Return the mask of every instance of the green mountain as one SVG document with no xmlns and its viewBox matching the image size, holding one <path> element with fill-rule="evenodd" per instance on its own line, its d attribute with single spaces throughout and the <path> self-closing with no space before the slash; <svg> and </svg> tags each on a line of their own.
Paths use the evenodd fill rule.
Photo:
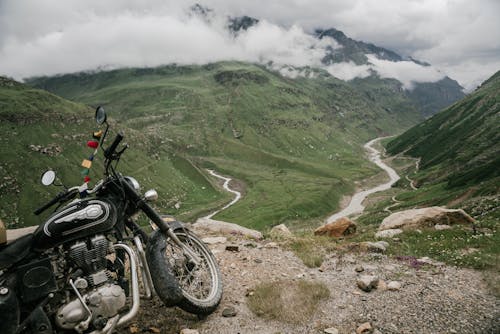
<svg viewBox="0 0 500 334">
<path fill-rule="evenodd" d="M 56 187 L 43 187 L 39 181 L 42 171 L 50 168 L 55 170 L 63 183 L 68 186 L 83 184 L 80 162 L 91 154 L 91 150 L 86 145 L 86 141 L 92 139 L 91 134 L 96 128 L 93 118 L 94 109 L 79 103 L 74 103 L 42 90 L 32 88 L 9 79 L 0 77 L 0 218 L 11 228 L 39 224 L 49 214 L 48 210 L 42 217 L 33 216 L 32 212 L 50 199 L 61 190 Z M 131 145 L 119 167 L 120 171 L 135 176 L 146 190 L 150 187 L 158 188 L 160 194 L 159 207 L 172 207 L 176 202 L 183 201 L 183 213 L 196 214 L 201 210 L 213 208 L 228 200 L 226 196 L 215 190 L 212 184 L 197 168 L 165 146 L 159 147 L 160 138 L 143 134 L 111 119 L 114 129 L 118 127 L 125 131 L 126 139 Z M 90 175 L 94 182 L 102 176 L 102 163 L 98 154 Z"/>
<path fill-rule="evenodd" d="M 420 184 L 445 182 L 448 188 L 474 187 L 488 193 L 499 193 L 500 161 L 500 72 L 498 72 L 485 82 L 474 92 L 465 98 L 420 124 L 410 129 L 387 144 L 387 151 L 392 154 L 403 152 L 408 155 L 421 158 L 419 180 Z"/>
<path fill-rule="evenodd" d="M 394 97 L 387 92 L 370 96 L 353 88 L 351 84 L 334 78 L 325 72 L 309 69 L 314 74 L 313 78 L 287 78 L 262 66 L 235 62 L 224 62 L 200 66 L 164 66 L 156 68 L 124 69 L 105 72 L 69 74 L 55 77 L 31 79 L 29 84 L 72 100 L 91 105 L 103 104 L 119 124 L 161 139 L 156 148 L 166 147 L 202 170 L 208 166 L 243 181 L 245 196 L 241 202 L 215 217 L 260 229 L 286 221 L 292 223 L 320 219 L 335 210 L 342 195 L 353 191 L 354 181 L 376 173 L 377 169 L 366 161 L 361 144 L 372 138 L 400 131 L 423 119 L 400 94 Z"/>
</svg>

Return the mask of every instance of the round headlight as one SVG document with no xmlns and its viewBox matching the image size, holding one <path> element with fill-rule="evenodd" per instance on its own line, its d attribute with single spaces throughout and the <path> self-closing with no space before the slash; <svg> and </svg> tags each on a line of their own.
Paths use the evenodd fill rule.
<svg viewBox="0 0 500 334">
<path fill-rule="evenodd" d="M 130 176 L 126 176 L 124 177 L 127 182 L 131 184 L 136 191 L 140 191 L 140 185 L 138 181 L 134 178 Z"/>
</svg>

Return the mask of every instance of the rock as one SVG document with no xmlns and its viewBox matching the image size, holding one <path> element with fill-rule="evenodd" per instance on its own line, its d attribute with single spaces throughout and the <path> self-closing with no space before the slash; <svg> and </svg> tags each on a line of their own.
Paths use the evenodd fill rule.
<svg viewBox="0 0 500 334">
<path fill-rule="evenodd" d="M 369 322 L 368 322 L 361 324 L 356 330 L 356 334 L 368 334 L 373 332 L 373 328 Z"/>
<path fill-rule="evenodd" d="M 179 334 L 199 334 L 199 331 L 198 330 L 185 328 L 186 329 L 182 329 Z"/>
<path fill-rule="evenodd" d="M 366 292 L 370 292 L 373 289 L 377 287 L 379 281 L 378 277 L 371 275 L 362 275 L 357 281 L 357 286 L 362 290 Z"/>
<path fill-rule="evenodd" d="M 273 227 L 270 232 L 270 236 L 280 239 L 281 238 L 285 239 L 293 237 L 293 235 L 287 227 L 283 224 L 280 224 Z"/>
<path fill-rule="evenodd" d="M 384 280 L 380 279 L 378 282 L 377 286 L 377 290 L 384 291 L 388 289 L 388 286 Z"/>
<path fill-rule="evenodd" d="M 401 289 L 401 283 L 397 281 L 392 281 L 387 284 L 387 289 L 391 291 L 396 291 Z"/>
<path fill-rule="evenodd" d="M 356 224 L 346 217 L 342 217 L 335 221 L 324 225 L 318 228 L 314 231 L 314 235 L 324 235 L 337 238 L 340 237 L 354 234 L 356 231 Z"/>
<path fill-rule="evenodd" d="M 444 225 L 446 224 L 440 225 L 442 224 L 437 224 L 433 227 L 437 230 L 447 230 L 453 228 L 449 225 Z"/>
<path fill-rule="evenodd" d="M 264 246 L 263 244 L 263 248 L 279 248 L 278 244 L 275 242 L 271 242 L 267 243 Z"/>
<path fill-rule="evenodd" d="M 385 242 L 382 241 L 378 242 L 362 242 L 358 245 L 361 251 L 379 253 L 384 253 L 386 250 L 386 244 L 389 245 Z"/>
<path fill-rule="evenodd" d="M 334 327 L 329 327 L 331 328 L 324 329 L 323 332 L 329 334 L 337 334 L 339 333 L 338 329 Z"/>
<path fill-rule="evenodd" d="M 222 316 L 225 317 L 232 317 L 236 316 L 237 313 L 234 307 L 230 306 L 228 307 L 226 307 L 222 312 Z"/>
<path fill-rule="evenodd" d="M 389 229 L 381 231 L 375 233 L 375 238 L 380 238 L 378 239 L 385 238 L 391 238 L 395 236 L 396 235 L 403 233 L 403 230 L 401 229 Z"/>
<path fill-rule="evenodd" d="M 259 264 L 264 262 L 262 261 L 264 260 L 257 258 L 256 258 L 255 257 L 254 262 Z"/>
<path fill-rule="evenodd" d="M 220 221 L 204 218 L 200 218 L 193 225 L 193 229 L 196 231 L 205 231 L 219 233 L 229 235 L 238 235 L 258 240 L 262 240 L 263 236 L 261 232 L 240 226 L 236 224 Z"/>
<path fill-rule="evenodd" d="M 239 252 L 239 246 L 237 245 L 226 245 L 225 250 L 235 252 Z"/>
<path fill-rule="evenodd" d="M 436 225 L 470 224 L 475 224 L 475 220 L 461 209 L 448 209 L 435 206 L 437 207 L 430 207 L 418 209 L 414 209 L 406 210 L 394 213 L 384 219 L 379 227 L 379 231 L 391 229 L 416 229 L 424 227 L 432 227 Z"/>
<path fill-rule="evenodd" d="M 227 238 L 225 237 L 207 237 L 202 239 L 202 241 L 206 244 L 212 245 L 214 244 L 221 243 L 225 243 L 227 242 Z"/>
<path fill-rule="evenodd" d="M 174 208 L 178 210 L 181 208 L 181 202 L 177 202 L 176 204 L 175 202 Z"/>
<path fill-rule="evenodd" d="M 359 272 L 363 272 L 364 270 L 363 266 L 357 266 L 355 269 L 355 271 L 359 273 Z"/>
</svg>

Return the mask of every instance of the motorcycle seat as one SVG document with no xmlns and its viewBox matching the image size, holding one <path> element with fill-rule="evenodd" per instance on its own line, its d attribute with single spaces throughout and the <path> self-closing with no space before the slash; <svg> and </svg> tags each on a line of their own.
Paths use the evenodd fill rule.
<svg viewBox="0 0 500 334">
<path fill-rule="evenodd" d="M 4 269 L 20 261 L 26 257 L 30 253 L 31 249 L 31 245 L 33 240 L 33 234 L 31 233 L 23 236 L 8 244 L 2 247 L 0 251 L 0 269 Z"/>
</svg>

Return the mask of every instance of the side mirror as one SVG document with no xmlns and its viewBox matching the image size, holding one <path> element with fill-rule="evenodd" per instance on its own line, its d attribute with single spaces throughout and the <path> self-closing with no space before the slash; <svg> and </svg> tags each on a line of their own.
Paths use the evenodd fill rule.
<svg viewBox="0 0 500 334">
<path fill-rule="evenodd" d="M 144 199 L 149 202 L 153 202 L 157 200 L 158 198 L 158 194 L 156 190 L 152 189 L 147 191 L 146 192 L 144 195 Z"/>
<path fill-rule="evenodd" d="M 100 125 L 106 122 L 107 117 L 106 112 L 105 112 L 103 107 L 102 106 L 98 106 L 95 113 L 95 117 L 96 123 Z"/>
<path fill-rule="evenodd" d="M 45 172 L 44 172 L 41 177 L 41 183 L 46 186 L 52 185 L 51 184 L 55 181 L 56 175 L 54 171 L 53 170 L 49 170 Z"/>
</svg>

